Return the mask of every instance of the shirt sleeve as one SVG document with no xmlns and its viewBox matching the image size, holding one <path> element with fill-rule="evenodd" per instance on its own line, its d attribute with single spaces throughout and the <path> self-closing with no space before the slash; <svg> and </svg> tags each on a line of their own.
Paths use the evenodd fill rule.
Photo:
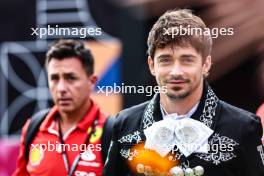
<svg viewBox="0 0 264 176">
<path fill-rule="evenodd" d="M 29 176 L 29 174 L 26 169 L 27 164 L 27 160 L 26 162 L 24 154 L 25 148 L 25 137 L 27 129 L 29 125 L 30 120 L 27 120 L 27 121 L 23 127 L 22 130 L 20 146 L 19 153 L 16 165 L 16 168 L 13 174 L 11 175 L 14 176 Z"/>
<path fill-rule="evenodd" d="M 260 120 L 260 118 L 256 117 L 254 117 L 246 127 L 245 126 L 243 130 L 242 143 L 242 148 L 243 162 L 245 162 L 246 169 L 245 171 L 246 175 L 259 176 L 264 176 L 264 155 L 263 151 L 264 147 L 263 147 L 261 139 L 263 131 L 262 126 Z"/>
</svg>

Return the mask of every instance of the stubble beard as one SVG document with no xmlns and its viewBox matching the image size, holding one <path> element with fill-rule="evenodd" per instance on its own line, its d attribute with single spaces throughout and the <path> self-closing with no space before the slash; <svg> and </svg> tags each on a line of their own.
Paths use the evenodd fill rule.
<svg viewBox="0 0 264 176">
<path fill-rule="evenodd" d="M 177 95 L 173 93 L 167 92 L 166 95 L 169 99 L 173 101 L 177 100 L 181 100 L 189 96 L 191 91 L 189 90 L 185 90 L 181 93 L 177 94 Z M 180 91 L 175 89 L 174 89 L 173 91 Z"/>
</svg>

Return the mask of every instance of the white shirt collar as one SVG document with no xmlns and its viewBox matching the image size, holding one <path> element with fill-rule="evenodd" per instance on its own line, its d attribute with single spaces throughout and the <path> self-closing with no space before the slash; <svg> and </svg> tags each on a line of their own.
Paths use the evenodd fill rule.
<svg viewBox="0 0 264 176">
<path fill-rule="evenodd" d="M 178 115 L 177 113 L 168 114 L 162 105 L 160 103 L 161 114 L 162 112 L 163 119 L 169 118 L 174 119 L 178 119 L 187 118 L 185 117 L 190 118 L 192 116 L 197 109 L 199 104 L 199 102 L 193 106 L 190 111 L 189 110 L 186 114 L 182 115 Z"/>
</svg>

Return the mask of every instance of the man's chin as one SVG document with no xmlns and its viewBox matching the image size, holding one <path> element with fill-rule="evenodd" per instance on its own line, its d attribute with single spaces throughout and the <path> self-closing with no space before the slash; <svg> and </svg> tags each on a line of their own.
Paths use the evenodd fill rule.
<svg viewBox="0 0 264 176">
<path fill-rule="evenodd" d="M 187 91 L 170 91 L 172 92 L 168 91 L 166 94 L 166 96 L 170 98 L 170 99 L 174 99 L 177 100 L 186 98 L 190 93 Z"/>
<path fill-rule="evenodd" d="M 58 110 L 63 113 L 69 113 L 73 111 L 73 108 L 70 106 L 58 106 Z"/>
</svg>

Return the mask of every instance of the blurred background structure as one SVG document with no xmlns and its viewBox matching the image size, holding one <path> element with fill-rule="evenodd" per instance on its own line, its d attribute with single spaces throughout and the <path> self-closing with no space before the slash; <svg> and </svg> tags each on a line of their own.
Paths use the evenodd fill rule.
<svg viewBox="0 0 264 176">
<path fill-rule="evenodd" d="M 0 154 L 0 176 L 7 176 L 14 170 L 18 147 L 20 130 L 28 118 L 34 113 L 51 105 L 50 96 L 48 91 L 45 70 L 43 66 L 47 49 L 50 43 L 60 38 L 72 38 L 84 40 L 95 56 L 95 71 L 99 76 L 98 86 L 104 86 L 123 83 L 127 85 L 142 86 L 155 85 L 155 81 L 148 71 L 146 55 L 147 46 L 146 42 L 148 33 L 152 26 L 159 16 L 167 10 L 177 8 L 187 8 L 191 9 L 204 20 L 209 28 L 217 27 L 234 28 L 234 36 L 220 36 L 213 40 L 213 51 L 212 56 L 214 64 L 209 77 L 210 82 L 217 95 L 222 99 L 230 103 L 255 113 L 257 109 L 264 100 L 264 13 L 262 9 L 264 5 L 264 0 L 217 0 L 213 1 L 205 0 L 112 0 L 12 0 L 0 2 L 0 21 L 1 25 L 0 34 Z M 108 96 L 99 94 L 95 92 L 93 98 L 107 113 L 114 115 L 122 109 L 144 101 L 151 98 L 140 94 L 112 94 Z M 45 36 L 41 38 L 32 34 L 32 28 L 51 26 L 84 28 L 97 27 L 102 28 L 102 35 L 83 38 L 79 36 Z"/>
</svg>

